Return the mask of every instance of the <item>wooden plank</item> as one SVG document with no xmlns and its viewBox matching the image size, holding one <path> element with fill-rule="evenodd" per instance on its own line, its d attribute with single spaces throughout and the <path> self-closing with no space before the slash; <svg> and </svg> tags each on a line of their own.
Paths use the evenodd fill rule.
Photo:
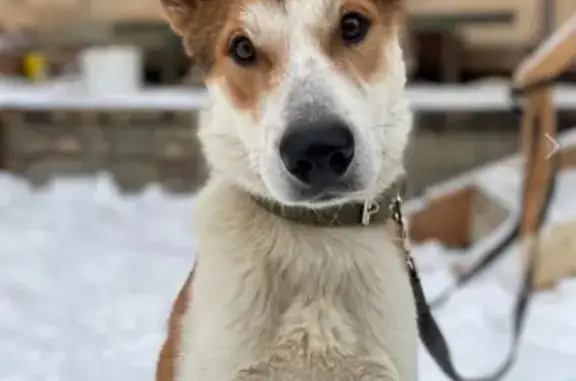
<svg viewBox="0 0 576 381">
<path fill-rule="evenodd" d="M 549 142 L 545 135 L 556 137 L 556 117 L 552 102 L 551 90 L 547 89 L 532 91 L 527 97 L 528 109 L 525 114 L 522 135 L 522 149 L 525 160 L 524 169 L 527 190 L 524 196 L 521 230 L 523 236 L 533 236 L 538 230 L 538 223 L 548 188 L 548 180 L 551 174 L 552 161 L 547 158 L 549 151 Z M 537 122 L 539 126 L 538 133 L 535 132 Z M 528 161 L 528 155 L 533 156 Z M 532 168 L 528 167 L 532 163 Z"/>
<path fill-rule="evenodd" d="M 557 129 L 556 111 L 554 107 L 551 87 L 531 89 L 526 96 L 525 108 L 522 125 L 522 146 L 523 156 L 525 160 L 524 167 L 526 189 L 522 203 L 521 240 L 524 258 L 524 265 L 528 264 L 529 257 L 536 243 L 535 238 L 539 231 L 539 223 L 549 189 L 549 181 L 552 174 L 552 165 L 553 161 L 548 159 L 549 149 L 548 137 L 555 138 Z M 541 45 L 536 51 L 521 64 L 514 75 L 513 81 L 514 87 L 521 88 L 553 78 L 565 70 L 572 59 L 576 54 L 576 13 L 572 18 Z M 559 278 L 568 275 L 555 270 L 564 266 L 566 252 L 558 250 L 549 252 L 538 260 L 535 279 L 536 285 L 541 286 L 554 284 Z M 572 160 L 573 154 L 561 153 L 562 166 L 566 166 Z"/>
<path fill-rule="evenodd" d="M 416 47 L 418 39 L 417 35 L 421 33 L 431 32 L 440 33 L 441 39 L 441 55 L 440 59 L 442 83 L 453 83 L 458 81 L 461 73 L 461 60 L 463 48 L 461 38 L 458 32 L 461 26 L 510 24 L 514 22 L 514 12 L 497 12 L 458 12 L 419 14 L 415 14 L 409 15 L 408 22 L 408 29 L 412 45 Z M 419 51 L 418 47 L 413 50 Z"/>
<path fill-rule="evenodd" d="M 482 25 L 495 24 L 509 24 L 514 22 L 515 18 L 515 14 L 510 11 L 489 11 L 485 12 L 447 12 L 424 14 L 409 14 L 408 19 L 410 27 L 428 30 L 443 28 L 447 28 L 452 29 L 458 26 L 463 25 L 478 24 Z M 155 21 L 160 22 L 165 20 L 161 9 L 156 7 L 152 8 L 146 8 L 128 9 L 118 12 L 108 11 L 106 14 L 103 10 L 96 14 L 94 18 L 105 20 L 119 22 L 124 22 L 137 21 L 142 22 Z"/>
<path fill-rule="evenodd" d="M 575 262 L 566 257 L 573 256 L 573 250 L 542 250 L 542 243 L 535 240 L 536 235 L 542 235 L 539 224 L 541 214 L 545 205 L 547 193 L 549 189 L 549 181 L 552 174 L 552 165 L 553 161 L 548 158 L 549 144 L 546 134 L 552 137 L 556 136 L 557 122 L 550 89 L 539 89 L 531 92 L 528 96 L 528 102 L 529 112 L 524 114 L 523 151 L 526 159 L 528 155 L 532 155 L 532 168 L 527 166 L 531 163 L 527 159 L 525 163 L 525 181 L 527 188 L 523 202 L 523 212 L 521 224 L 521 234 L 523 253 L 523 266 L 527 265 L 533 246 L 538 244 L 540 248 L 534 279 L 535 285 L 539 289 L 552 287 L 562 278 L 571 274 L 572 268 L 566 266 Z M 557 243 L 552 245 L 547 242 L 546 247 L 557 246 Z M 535 147 L 534 152 L 529 149 L 530 145 Z"/>
<path fill-rule="evenodd" d="M 554 29 L 559 27 L 570 19 L 570 17 L 576 13 L 576 1 L 572 0 L 555 0 L 554 13 Z"/>
<path fill-rule="evenodd" d="M 536 42 L 536 38 L 540 29 L 539 9 L 538 4 L 542 0 L 417 0 L 406 0 L 407 8 L 411 15 L 432 15 L 446 13 L 476 13 L 480 14 L 501 12 L 514 14 L 514 23 L 500 23 L 496 25 L 483 25 L 479 24 L 463 25 L 458 29 L 467 47 L 494 47 L 527 48 Z"/>
<path fill-rule="evenodd" d="M 472 13 L 464 12 L 460 13 L 456 12 L 444 13 L 416 14 L 410 15 L 408 20 L 410 28 L 420 31 L 435 30 L 451 30 L 463 25 L 479 24 L 481 25 L 504 24 L 514 23 L 515 17 L 514 12 L 496 11 L 494 12 L 476 12 Z"/>
<path fill-rule="evenodd" d="M 72 12 L 81 12 L 87 17 L 94 21 L 118 23 L 129 22 L 165 22 L 165 17 L 159 0 L 125 0 L 121 2 L 109 0 L 91 1 L 85 10 L 81 1 L 46 0 L 31 4 L 13 5 L 12 3 L 0 4 L 0 25 L 14 29 L 21 27 L 40 27 L 49 22 L 53 26 L 54 20 L 61 20 L 63 15 L 68 15 Z M 420 1 L 408 4 L 410 24 L 419 28 L 430 29 L 435 29 L 447 26 L 451 28 L 464 24 L 508 24 L 514 22 L 514 9 L 506 4 L 502 5 L 502 1 L 488 0 L 461 5 L 461 1 L 456 0 L 449 3 L 435 4 L 431 7 Z M 51 15 L 50 22 L 44 15 Z"/>
<path fill-rule="evenodd" d="M 563 149 L 562 148 L 558 154 L 561 155 L 560 161 L 561 165 L 560 163 L 561 170 L 576 170 L 576 146 L 571 146 L 573 147 L 567 147 Z"/>
<path fill-rule="evenodd" d="M 30 28 L 33 29 L 40 27 L 40 29 L 53 28 L 58 28 L 62 25 L 66 25 L 73 23 L 81 22 L 80 17 L 82 10 L 80 1 L 76 0 L 51 0 L 49 1 L 11 2 L 5 1 L 0 4 L 0 27 L 7 30 L 12 31 Z"/>
<path fill-rule="evenodd" d="M 515 87 L 520 88 L 557 76 L 566 69 L 576 55 L 576 13 L 568 21 L 557 30 L 554 34 L 520 65 L 514 74 L 513 79 L 513 83 Z"/>
<path fill-rule="evenodd" d="M 469 239 L 470 243 L 477 242 L 494 233 L 494 231 L 504 224 L 511 214 L 510 209 L 503 206 L 501 202 L 500 202 L 491 195 L 487 194 L 480 189 L 476 189 L 473 196 L 472 204 L 470 210 L 470 220 Z"/>
<path fill-rule="evenodd" d="M 475 0 L 406 0 L 406 6 L 409 12 L 415 14 L 429 14 L 452 13 L 484 13 L 501 11 L 507 12 L 515 9 L 514 4 L 507 0 L 483 0 L 481 1 Z"/>
<path fill-rule="evenodd" d="M 549 230 L 541 239 L 538 266 L 534 278 L 535 286 L 539 289 L 550 289 L 557 285 L 559 280 L 571 276 L 576 276 L 576 220 L 571 220 L 552 225 Z"/>
<path fill-rule="evenodd" d="M 411 239 L 417 242 L 423 242 L 429 240 L 441 241 L 444 245 L 454 247 L 464 247 L 469 245 L 470 231 L 470 212 L 475 192 L 474 188 L 468 187 L 457 191 L 439 196 L 427 201 L 426 208 L 409 216 L 410 234 Z"/>
</svg>

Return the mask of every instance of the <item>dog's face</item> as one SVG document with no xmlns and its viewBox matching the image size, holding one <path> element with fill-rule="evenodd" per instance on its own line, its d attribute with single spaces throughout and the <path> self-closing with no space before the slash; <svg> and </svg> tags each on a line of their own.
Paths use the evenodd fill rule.
<svg viewBox="0 0 576 381">
<path fill-rule="evenodd" d="M 388 187 L 402 171 L 402 156 L 412 126 L 404 89 L 406 75 L 398 38 L 402 0 L 162 0 L 173 29 L 183 37 L 184 44 L 204 72 L 209 95 L 209 110 L 202 121 L 200 135 L 208 161 L 213 170 L 253 193 L 276 200 L 283 204 L 321 207 L 351 200 L 364 200 L 373 197 Z"/>
</svg>

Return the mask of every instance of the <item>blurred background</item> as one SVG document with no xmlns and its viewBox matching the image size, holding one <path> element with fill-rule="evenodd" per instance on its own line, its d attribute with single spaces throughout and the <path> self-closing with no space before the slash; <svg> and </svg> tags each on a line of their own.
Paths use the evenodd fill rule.
<svg viewBox="0 0 576 381">
<path fill-rule="evenodd" d="M 155 360 L 163 336 L 170 305 L 194 262 L 193 212 L 194 194 L 205 180 L 207 173 L 195 133 L 204 90 L 197 72 L 163 18 L 159 0 L 0 0 L 0 380 L 108 381 L 152 380 Z M 503 234 L 522 209 L 519 199 L 523 176 L 520 153 L 525 112 L 514 109 L 510 92 L 514 74 L 547 40 L 554 50 L 576 55 L 576 0 L 406 0 L 409 18 L 403 38 L 410 78 L 408 92 L 415 115 L 415 134 L 406 156 L 414 247 L 430 295 L 448 285 Z M 539 270 L 537 293 L 518 360 L 508 380 L 576 380 L 576 284 L 570 276 L 576 275 L 576 171 L 576 155 L 569 151 L 546 225 L 542 251 L 555 259 Z M 513 244 L 503 261 L 437 312 L 452 347 L 457 365 L 466 374 L 485 373 L 497 365 L 509 348 L 510 310 L 515 296 L 519 251 Z M 550 85 L 555 122 L 546 148 L 571 147 L 576 138 L 576 59 L 568 60 Z M 445 379 L 423 351 L 420 380 L 430 381 Z M 570 32 L 557 42 L 548 40 L 563 27 Z"/>
</svg>

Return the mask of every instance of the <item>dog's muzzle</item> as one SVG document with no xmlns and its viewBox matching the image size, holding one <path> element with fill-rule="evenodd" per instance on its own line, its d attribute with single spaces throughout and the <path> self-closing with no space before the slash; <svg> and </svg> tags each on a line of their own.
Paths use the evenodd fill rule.
<svg viewBox="0 0 576 381">
<path fill-rule="evenodd" d="M 355 150 L 354 137 L 349 127 L 341 120 L 333 118 L 307 122 L 301 122 L 293 123 L 289 126 L 280 142 L 279 149 L 283 164 L 290 175 L 305 185 L 318 190 L 328 189 L 339 182 L 345 176 L 354 156 Z"/>
</svg>

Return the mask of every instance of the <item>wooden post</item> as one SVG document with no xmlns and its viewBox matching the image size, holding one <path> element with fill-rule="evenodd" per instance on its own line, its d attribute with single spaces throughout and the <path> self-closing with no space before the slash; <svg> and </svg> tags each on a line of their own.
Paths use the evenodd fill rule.
<svg viewBox="0 0 576 381">
<path fill-rule="evenodd" d="M 522 201 L 521 242 L 525 257 L 529 253 L 535 242 L 534 238 L 538 232 L 540 218 L 548 191 L 554 158 L 550 157 L 550 139 L 555 140 L 557 128 L 556 112 L 554 107 L 551 86 L 545 84 L 531 89 L 525 94 L 524 112 L 522 121 L 521 142 L 524 165 L 524 179 L 526 186 L 524 197 Z M 513 83 L 516 88 L 522 89 L 554 78 L 562 73 L 576 55 L 576 14 L 547 39 L 542 44 L 534 53 L 521 63 L 514 75 Z M 570 254 L 563 250 L 541 252 L 535 277 L 535 287 L 546 287 L 555 284 L 558 279 L 571 273 L 557 270 L 562 267 L 557 263 L 567 263 L 565 256 Z M 554 155 L 563 155 L 560 151 Z"/>
<path fill-rule="evenodd" d="M 522 61 L 513 76 L 513 82 L 514 86 L 521 88 L 556 76 L 563 72 L 569 66 L 576 54 L 576 13 L 560 27 L 560 28 L 542 43 L 538 49 L 526 59 Z"/>
<path fill-rule="evenodd" d="M 527 189 L 523 203 L 523 214 L 521 231 L 524 236 L 534 235 L 538 229 L 538 222 L 546 195 L 552 167 L 552 159 L 547 157 L 550 150 L 548 136 L 553 139 L 556 135 L 556 122 L 555 111 L 552 104 L 551 90 L 547 88 L 532 91 L 528 94 L 522 129 L 522 149 L 524 157 L 524 180 L 527 185 Z M 527 167 L 532 163 L 532 168 Z"/>
</svg>

